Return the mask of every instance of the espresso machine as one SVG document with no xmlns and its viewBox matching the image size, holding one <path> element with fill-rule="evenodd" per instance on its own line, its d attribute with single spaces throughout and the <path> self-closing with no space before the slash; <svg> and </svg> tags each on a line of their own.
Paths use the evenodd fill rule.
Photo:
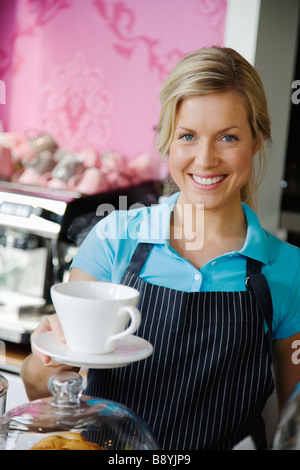
<svg viewBox="0 0 300 470">
<path fill-rule="evenodd" d="M 70 264 L 83 239 L 95 223 L 107 214 L 96 210 L 102 204 L 119 209 L 120 197 L 125 198 L 128 208 L 137 203 L 145 205 L 156 204 L 159 196 L 159 189 L 157 183 L 151 181 L 127 188 L 86 196 L 79 193 L 51 189 L 0 181 L 0 340 L 18 343 L 29 343 L 31 334 L 43 316 L 54 312 L 50 296 L 50 287 L 55 283 L 67 280 Z"/>
</svg>

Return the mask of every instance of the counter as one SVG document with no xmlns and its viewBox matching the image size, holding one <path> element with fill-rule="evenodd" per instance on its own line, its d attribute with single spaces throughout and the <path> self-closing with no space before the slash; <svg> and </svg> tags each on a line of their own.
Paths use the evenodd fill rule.
<svg viewBox="0 0 300 470">
<path fill-rule="evenodd" d="M 9 386 L 7 394 L 6 411 L 7 411 L 27 402 L 28 400 L 22 380 L 20 376 L 20 371 L 22 363 L 25 358 L 31 351 L 30 345 L 17 344 L 8 342 L 3 342 L 3 345 L 0 358 L 0 372 L 8 381 Z"/>
<path fill-rule="evenodd" d="M 2 352 L 0 358 L 0 370 L 9 372 L 19 374 L 22 363 L 26 356 L 30 354 L 31 350 L 30 344 L 21 344 L 11 343 L 6 341 L 1 343 L 5 346 L 2 348 Z"/>
<path fill-rule="evenodd" d="M 28 400 L 20 374 L 21 366 L 24 360 L 31 352 L 30 344 L 19 344 L 7 342 L 4 342 L 5 348 L 5 357 L 1 352 L 0 357 L 0 374 L 7 378 L 9 385 L 7 396 L 6 411 L 14 408 L 27 402 Z M 81 370 L 80 372 L 87 381 L 87 370 Z"/>
</svg>

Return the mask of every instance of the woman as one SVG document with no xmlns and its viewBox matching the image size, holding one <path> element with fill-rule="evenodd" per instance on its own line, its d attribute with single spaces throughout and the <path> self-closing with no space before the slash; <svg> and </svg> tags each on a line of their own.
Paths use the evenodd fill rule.
<svg viewBox="0 0 300 470">
<path fill-rule="evenodd" d="M 148 359 L 120 369 L 89 371 L 87 394 L 104 397 L 121 402 L 135 410 L 149 423 L 163 449 L 229 449 L 250 434 L 259 448 L 267 447 L 261 411 L 273 390 L 271 364 L 273 359 L 279 411 L 300 378 L 299 367 L 292 362 L 293 341 L 300 338 L 300 250 L 285 243 L 262 229 L 253 209 L 258 178 L 254 172 L 254 161 L 261 157 L 260 168 L 264 168 L 264 142 L 270 141 L 270 125 L 264 91 L 257 72 L 235 50 L 213 47 L 195 52 L 186 57 L 174 68 L 161 90 L 161 111 L 158 129 L 158 148 L 163 156 L 168 155 L 171 175 L 181 190 L 158 206 L 130 211 L 115 211 L 97 225 L 86 238 L 73 262 L 70 280 L 97 280 L 122 283 L 139 288 L 141 295 L 142 324 L 137 334 L 144 337 L 154 345 L 154 354 Z M 34 352 L 23 364 L 22 376 L 31 399 L 45 394 L 46 377 L 56 370 L 68 368 Z M 34 334 L 53 329 L 58 337 L 62 334 L 55 315 L 43 321 Z"/>
</svg>

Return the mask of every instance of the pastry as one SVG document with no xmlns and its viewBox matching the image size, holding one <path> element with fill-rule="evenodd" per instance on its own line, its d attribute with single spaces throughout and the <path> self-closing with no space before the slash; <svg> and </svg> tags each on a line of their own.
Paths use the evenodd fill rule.
<svg viewBox="0 0 300 470">
<path fill-rule="evenodd" d="M 57 434 L 45 437 L 35 444 L 30 450 L 104 450 L 104 448 L 99 446 L 95 443 L 88 442 L 85 437 L 78 433 L 72 432 L 62 432 Z"/>
</svg>

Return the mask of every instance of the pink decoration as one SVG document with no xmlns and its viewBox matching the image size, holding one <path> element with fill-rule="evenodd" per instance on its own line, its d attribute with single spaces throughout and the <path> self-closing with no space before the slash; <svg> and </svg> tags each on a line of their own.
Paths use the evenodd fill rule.
<svg viewBox="0 0 300 470">
<path fill-rule="evenodd" d="M 156 180 L 157 170 L 156 166 L 157 162 L 156 160 L 154 161 L 150 154 L 141 154 L 127 164 L 130 171 L 134 182 L 138 182 L 150 180 Z"/>
<path fill-rule="evenodd" d="M 146 179 L 155 179 L 166 175 L 166 165 L 161 163 L 155 147 L 155 131 L 160 107 L 158 97 L 162 82 L 178 60 L 187 53 L 203 46 L 222 44 L 227 0 L 107 0 L 0 0 L 0 79 L 5 83 L 6 103 L 0 105 L 0 118 L 7 136 L 18 136 L 11 147 L 11 155 L 2 149 L 2 174 L 8 178 L 13 169 L 10 165 L 13 159 L 30 170 L 21 179 L 32 183 L 38 180 L 39 174 L 34 169 L 34 160 L 37 156 L 29 142 L 33 130 L 52 135 L 59 148 L 66 148 L 83 157 L 83 173 L 90 168 L 101 168 L 102 188 L 122 187 Z M 40 179 L 40 184 L 71 189 L 70 185 L 51 175 Z M 87 188 L 84 180 L 80 179 L 81 188 Z M 108 160 L 106 153 L 111 152 Z M 97 179 L 94 171 L 93 178 Z"/>
<path fill-rule="evenodd" d="M 0 15 L 0 79 L 6 83 L 6 104 L 0 104 L 0 117 L 6 131 L 16 131 L 26 136 L 28 129 L 33 128 L 52 134 L 59 145 L 79 151 L 89 146 L 101 153 L 111 149 L 122 153 L 129 160 L 144 152 L 159 157 L 155 152 L 154 133 L 159 111 L 158 94 L 162 81 L 181 56 L 200 47 L 215 44 L 222 44 L 227 0 L 144 0 L 1 0 Z"/>
</svg>

